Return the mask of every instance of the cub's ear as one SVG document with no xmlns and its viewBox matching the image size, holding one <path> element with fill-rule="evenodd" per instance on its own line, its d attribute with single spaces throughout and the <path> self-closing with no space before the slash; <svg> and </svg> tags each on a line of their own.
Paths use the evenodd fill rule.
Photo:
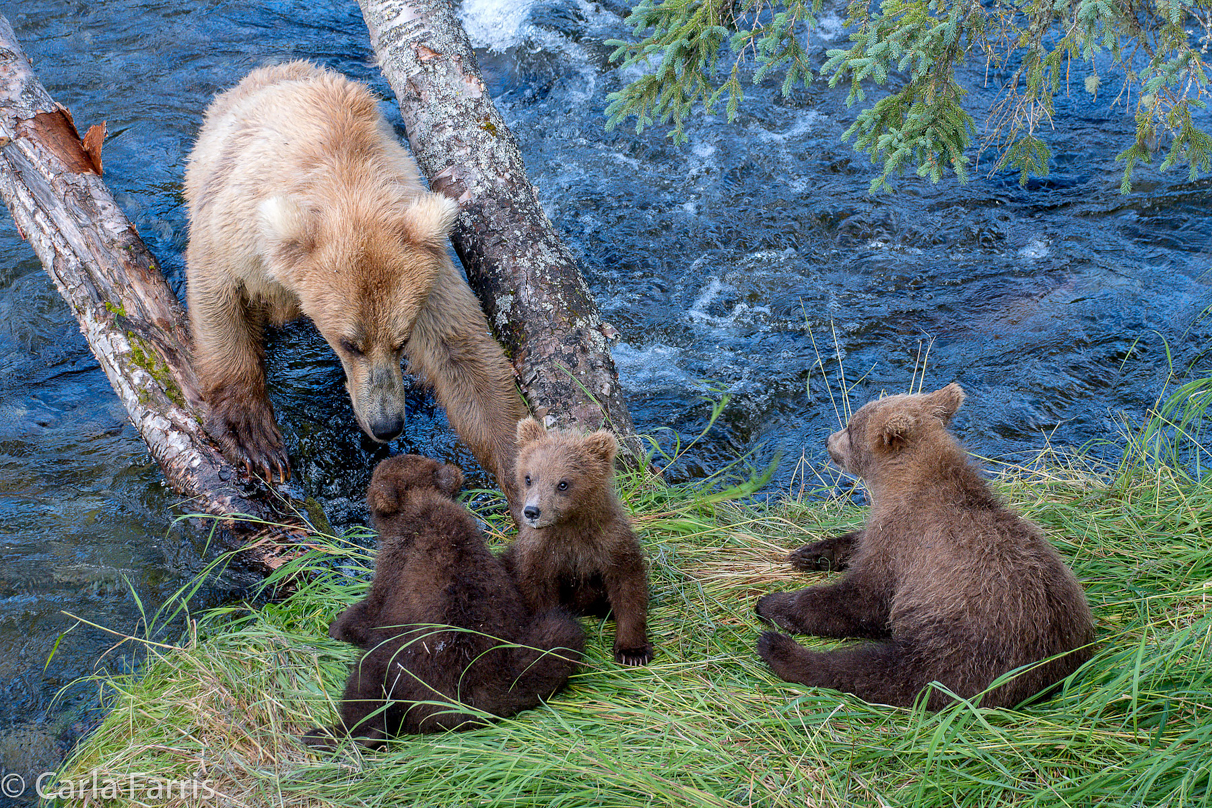
<svg viewBox="0 0 1212 808">
<path fill-rule="evenodd" d="M 367 506 L 373 516 L 384 517 L 396 513 L 400 507 L 400 492 L 393 475 L 375 473 L 367 492 Z"/>
<path fill-rule="evenodd" d="M 444 494 L 453 499 L 462 487 L 464 478 L 463 473 L 459 467 L 451 464 L 441 464 L 434 473 L 436 487 Z"/>
<path fill-rule="evenodd" d="M 517 425 L 516 432 L 517 440 L 519 445 L 525 445 L 541 439 L 545 437 L 547 433 L 545 427 L 536 419 L 532 417 L 527 417 L 519 421 Z"/>
<path fill-rule="evenodd" d="M 594 457 L 608 465 L 612 464 L 618 449 L 617 440 L 613 434 L 606 430 L 599 430 L 585 437 L 583 441 L 584 448 Z"/>
<path fill-rule="evenodd" d="M 881 436 L 884 447 L 896 450 L 904 447 L 917 425 L 917 419 L 911 412 L 897 411 L 890 415 L 881 428 Z"/>
<path fill-rule="evenodd" d="M 281 263 L 292 264 L 309 255 L 315 247 L 315 232 L 314 215 L 288 196 L 275 196 L 264 200 L 258 204 L 259 229 L 269 253 L 276 260 L 270 261 L 269 274 L 274 275 L 274 265 Z"/>
<path fill-rule="evenodd" d="M 444 251 L 447 237 L 460 210 L 457 202 L 441 194 L 430 192 L 421 192 L 403 212 L 403 235 L 406 241 L 419 246 Z"/>
<path fill-rule="evenodd" d="M 949 424 L 953 417 L 965 400 L 966 394 L 958 383 L 953 382 L 943 388 L 927 395 L 926 400 L 928 411 L 940 418 L 945 424 Z"/>
</svg>

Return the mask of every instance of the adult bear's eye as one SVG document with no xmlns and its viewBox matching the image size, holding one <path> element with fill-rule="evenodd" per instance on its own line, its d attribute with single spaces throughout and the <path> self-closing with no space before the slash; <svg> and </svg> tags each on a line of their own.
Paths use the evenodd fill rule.
<svg viewBox="0 0 1212 808">
<path fill-rule="evenodd" d="M 566 480 L 561 482 L 556 486 L 559 491 L 566 491 L 569 485 Z"/>
<path fill-rule="evenodd" d="M 530 488 L 532 482 L 531 480 L 531 476 L 527 474 L 524 479 L 525 485 Z"/>
<path fill-rule="evenodd" d="M 363 352 L 353 341 L 346 338 L 342 338 L 339 343 L 340 348 L 345 352 L 354 356 L 362 356 Z"/>
</svg>

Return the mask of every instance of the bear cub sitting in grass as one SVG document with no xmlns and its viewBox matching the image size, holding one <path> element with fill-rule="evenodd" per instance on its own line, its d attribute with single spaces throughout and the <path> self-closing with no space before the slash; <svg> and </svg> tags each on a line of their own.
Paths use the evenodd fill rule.
<svg viewBox="0 0 1212 808">
<path fill-rule="evenodd" d="M 492 719 L 536 706 L 563 686 L 583 652 L 584 636 L 579 621 L 558 607 L 531 613 L 502 563 L 489 551 L 473 517 L 453 499 L 463 484 L 460 468 L 411 454 L 383 460 L 374 472 L 366 499 L 380 537 L 374 576 L 368 596 L 339 615 L 330 626 L 330 636 L 362 647 L 366 653 L 353 665 L 340 706 L 340 722 L 330 731 L 315 729 L 304 738 L 313 745 L 330 746 L 330 739 L 348 734 L 367 746 L 377 746 L 392 735 L 480 727 Z"/>
<path fill-rule="evenodd" d="M 522 517 L 517 538 L 502 557 L 532 609 L 543 611 L 564 604 L 578 613 L 600 615 L 613 612 L 616 623 L 614 657 L 617 663 L 632 666 L 648 664 L 653 652 L 647 637 L 646 621 L 648 600 L 646 568 L 642 550 L 612 485 L 617 440 L 605 429 L 586 435 L 547 431 L 538 421 L 528 418 L 519 421 L 516 478 Z"/>
<path fill-rule="evenodd" d="M 1002 506 L 947 427 L 966 395 L 955 383 L 933 393 L 889 396 L 865 405 L 826 444 L 835 464 L 866 481 L 872 508 L 863 530 L 803 546 L 789 558 L 800 569 L 830 568 L 848 570 L 837 583 L 764 596 L 757 605 L 758 616 L 792 632 L 829 637 L 861 637 L 875 642 L 827 652 L 809 651 L 784 634 L 766 631 L 759 640 L 758 653 L 783 680 L 854 693 L 868 702 L 910 706 L 929 682 L 937 681 L 963 699 L 982 693 L 1002 674 L 1024 665 L 1034 665 L 985 695 L 981 704 L 987 707 L 1013 706 L 1052 687 L 1092 656 L 1093 622 L 1081 585 L 1038 528 Z M 951 701 L 941 690 L 933 689 L 926 707 L 935 711 Z"/>
</svg>

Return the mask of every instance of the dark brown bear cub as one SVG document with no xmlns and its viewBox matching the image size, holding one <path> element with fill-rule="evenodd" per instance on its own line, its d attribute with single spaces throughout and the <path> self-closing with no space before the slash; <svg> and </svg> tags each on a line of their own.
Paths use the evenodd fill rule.
<svg viewBox="0 0 1212 808">
<path fill-rule="evenodd" d="M 866 481 L 872 508 L 864 530 L 807 545 L 792 553 L 791 562 L 802 570 L 825 566 L 848 570 L 837 583 L 763 597 L 756 606 L 759 616 L 792 632 L 830 637 L 861 637 L 876 641 L 827 653 L 810 651 L 783 634 L 766 631 L 758 642 L 758 652 L 784 680 L 853 693 L 867 701 L 908 707 L 929 683 L 936 680 L 962 698 L 976 697 L 1007 671 L 1062 655 L 1029 668 L 984 696 L 985 707 L 1012 706 L 1046 690 L 1075 670 L 1092 655 L 1092 617 L 1080 584 L 1039 530 L 1000 504 L 947 427 L 965 396 L 955 383 L 933 393 L 891 396 L 867 404 L 854 414 L 846 428 L 829 436 L 828 451 L 835 464 Z M 935 711 L 950 701 L 949 697 L 935 688 L 926 706 Z"/>
<path fill-rule="evenodd" d="M 330 636 L 363 647 L 367 653 L 352 668 L 340 706 L 340 719 L 331 736 L 351 735 L 366 746 L 378 746 L 391 735 L 472 728 L 534 706 L 560 689 L 573 671 L 584 647 L 583 631 L 578 621 L 563 610 L 551 609 L 536 614 L 527 609 L 511 576 L 486 546 L 473 517 L 452 499 L 463 483 L 459 468 L 414 455 L 386 459 L 376 467 L 366 498 L 380 537 L 374 578 L 368 596 L 339 615 L 330 626 Z M 329 733 L 315 729 L 306 737 L 311 743 L 326 744 Z"/>
<path fill-rule="evenodd" d="M 613 466 L 618 441 L 604 429 L 585 436 L 548 431 L 537 421 L 530 417 L 517 423 L 518 445 L 516 480 L 522 516 L 517 539 L 501 558 L 514 573 L 519 586 L 532 609 L 542 611 L 564 604 L 579 613 L 603 615 L 612 611 L 616 622 L 614 659 L 624 665 L 644 665 L 653 658 L 646 627 L 648 595 L 645 561 L 640 546 L 612 486 Z"/>
</svg>

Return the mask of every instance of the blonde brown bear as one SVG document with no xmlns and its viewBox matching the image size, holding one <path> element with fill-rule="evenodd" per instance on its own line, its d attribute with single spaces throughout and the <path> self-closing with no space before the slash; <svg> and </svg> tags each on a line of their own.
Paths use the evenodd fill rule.
<svg viewBox="0 0 1212 808">
<path fill-rule="evenodd" d="M 289 475 L 288 457 L 265 390 L 262 326 L 308 317 L 340 358 L 357 423 L 374 441 L 387 442 L 402 433 L 405 414 L 401 361 L 406 355 L 410 370 L 432 386 L 451 423 L 481 463 L 510 492 L 515 424 L 526 413 L 504 353 L 491 337 L 477 300 L 447 256 L 447 235 L 459 211 L 454 201 L 424 189 L 414 161 L 398 142 L 368 89 L 338 74 L 302 61 L 255 70 L 234 88 L 217 96 L 208 110 L 186 173 L 185 192 L 191 224 L 187 260 L 188 299 L 198 379 L 207 408 L 206 425 L 230 459 L 271 479 Z"/>
<path fill-rule="evenodd" d="M 935 680 L 963 699 L 977 696 L 1002 675 L 1023 666 L 1021 673 L 983 696 L 983 707 L 1012 706 L 1049 689 L 1092 656 L 1093 622 L 1082 587 L 1039 529 L 1001 504 L 947 427 L 965 397 L 958 383 L 932 393 L 891 396 L 866 404 L 853 415 L 845 429 L 831 435 L 826 446 L 835 464 L 865 480 L 871 499 L 871 512 L 863 530 L 807 545 L 792 553 L 790 561 L 800 569 L 829 568 L 847 570 L 836 583 L 764 596 L 756 606 L 760 617 L 792 632 L 822 636 L 867 638 L 874 641 L 823 653 L 806 649 L 784 634 L 766 631 L 758 643 L 758 653 L 782 679 L 849 692 L 871 702 L 910 706 L 929 683 Z M 951 700 L 941 689 L 933 689 L 926 707 L 937 710 Z"/>
</svg>

